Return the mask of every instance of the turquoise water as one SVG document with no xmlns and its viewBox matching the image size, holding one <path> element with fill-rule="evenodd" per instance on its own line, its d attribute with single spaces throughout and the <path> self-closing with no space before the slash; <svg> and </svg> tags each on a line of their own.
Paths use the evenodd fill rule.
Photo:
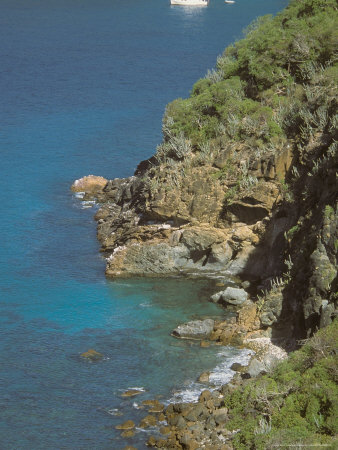
<svg viewBox="0 0 338 450">
<path fill-rule="evenodd" d="M 168 333 L 180 322 L 203 316 L 215 316 L 224 313 L 207 301 L 215 282 L 172 279 L 107 281 L 104 276 L 104 262 L 100 256 L 92 209 L 83 209 L 80 202 L 71 195 L 69 187 L 74 179 L 92 173 L 112 178 L 131 175 L 138 162 L 150 156 L 161 139 L 161 120 L 166 102 L 181 96 L 187 96 L 193 83 L 214 65 L 217 56 L 227 44 L 240 37 L 242 28 L 258 15 L 275 12 L 286 5 L 286 0 L 239 0 L 231 7 L 220 0 L 212 0 L 207 9 L 170 7 L 168 0 L 2 0 L 0 6 L 0 35 L 1 43 L 0 90 L 1 94 L 0 127 L 1 250 L 0 255 L 0 337 L 1 358 L 0 373 L 0 449 L 119 449 L 127 445 L 113 427 L 129 417 L 138 422 L 143 414 L 132 406 L 133 400 L 123 400 L 119 394 L 129 387 L 142 387 L 146 390 L 141 399 L 162 395 L 164 400 L 198 389 L 194 381 L 201 371 L 218 367 L 235 356 L 236 350 L 202 349 L 197 345 L 173 339 Z M 86 363 L 78 355 L 92 347 L 105 355 L 104 360 L 96 364 Z M 144 436 L 139 433 L 129 442 L 142 449 Z M 113 415 L 115 408 L 125 414 L 122 418 Z"/>
</svg>

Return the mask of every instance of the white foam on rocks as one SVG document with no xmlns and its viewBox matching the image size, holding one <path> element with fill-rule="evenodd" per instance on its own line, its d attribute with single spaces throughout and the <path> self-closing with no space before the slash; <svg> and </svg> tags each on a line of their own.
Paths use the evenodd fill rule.
<svg viewBox="0 0 338 450">
<path fill-rule="evenodd" d="M 214 391 L 221 386 L 230 382 L 236 372 L 229 368 L 236 362 L 246 366 L 250 360 L 255 351 L 248 349 L 236 349 L 227 346 L 222 348 L 218 354 L 221 361 L 210 373 L 209 380 L 210 385 L 200 383 L 193 381 L 186 387 L 188 388 L 177 390 L 171 398 L 170 398 L 168 403 L 176 403 L 183 402 L 192 403 L 197 402 L 199 397 L 203 390 L 208 389 Z"/>
</svg>

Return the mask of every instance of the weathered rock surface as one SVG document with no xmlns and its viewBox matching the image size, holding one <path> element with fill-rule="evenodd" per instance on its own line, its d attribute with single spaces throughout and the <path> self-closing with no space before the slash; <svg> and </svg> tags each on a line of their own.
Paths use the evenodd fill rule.
<svg viewBox="0 0 338 450">
<path fill-rule="evenodd" d="M 185 324 L 180 325 L 172 331 L 172 335 L 176 337 L 190 339 L 204 339 L 209 337 L 213 331 L 214 327 L 214 323 L 215 323 L 213 319 L 206 319 L 200 320 L 191 321 Z"/>
<path fill-rule="evenodd" d="M 212 301 L 223 304 L 227 305 L 228 304 L 237 306 L 241 305 L 248 299 L 248 295 L 246 291 L 243 289 L 232 287 L 228 287 L 223 291 L 221 291 L 215 294 L 211 297 Z"/>
<path fill-rule="evenodd" d="M 115 428 L 119 430 L 131 430 L 135 428 L 135 424 L 132 420 L 128 420 L 123 423 L 116 426 Z"/>
<path fill-rule="evenodd" d="M 198 377 L 198 381 L 202 383 L 207 383 L 209 382 L 210 372 L 204 372 Z"/>
<path fill-rule="evenodd" d="M 96 194 L 102 191 L 106 185 L 108 181 L 108 180 L 100 176 L 89 175 L 74 181 L 73 185 L 71 186 L 71 190 L 74 192 L 84 192 L 88 194 Z"/>
<path fill-rule="evenodd" d="M 148 428 L 156 425 L 157 424 L 157 420 L 155 416 L 151 415 L 148 415 L 142 419 L 139 425 L 140 428 Z"/>
</svg>

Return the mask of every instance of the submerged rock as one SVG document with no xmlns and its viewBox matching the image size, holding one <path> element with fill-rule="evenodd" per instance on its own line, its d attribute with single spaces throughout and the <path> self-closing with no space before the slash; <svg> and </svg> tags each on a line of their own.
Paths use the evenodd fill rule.
<svg viewBox="0 0 338 450">
<path fill-rule="evenodd" d="M 139 427 L 144 429 L 147 428 L 155 426 L 157 424 L 157 420 L 155 416 L 151 415 L 148 415 L 142 419 L 139 425 Z"/>
<path fill-rule="evenodd" d="M 130 389 L 121 394 L 122 397 L 131 397 L 142 394 L 145 391 L 138 389 Z"/>
<path fill-rule="evenodd" d="M 213 319 L 206 319 L 204 320 L 199 320 L 191 321 L 185 324 L 180 325 L 175 329 L 173 330 L 172 335 L 176 337 L 190 339 L 204 339 L 210 336 L 212 332 L 214 327 L 214 323 L 215 323 Z"/>
<path fill-rule="evenodd" d="M 121 437 L 126 438 L 130 438 L 134 436 L 135 435 L 135 431 L 133 430 L 126 430 L 121 433 Z"/>
<path fill-rule="evenodd" d="M 164 409 L 164 405 L 157 400 L 156 399 L 154 400 L 146 400 L 142 402 L 142 406 L 143 405 L 147 407 L 149 412 L 156 413 L 162 413 Z"/>
<path fill-rule="evenodd" d="M 89 349 L 89 350 L 85 352 L 80 355 L 81 357 L 94 362 L 97 361 L 101 360 L 103 358 L 103 354 L 100 353 L 92 349 Z"/>
<path fill-rule="evenodd" d="M 123 423 L 116 426 L 115 428 L 118 430 L 131 430 L 135 428 L 135 423 L 131 420 L 127 420 L 127 421 Z"/>
</svg>

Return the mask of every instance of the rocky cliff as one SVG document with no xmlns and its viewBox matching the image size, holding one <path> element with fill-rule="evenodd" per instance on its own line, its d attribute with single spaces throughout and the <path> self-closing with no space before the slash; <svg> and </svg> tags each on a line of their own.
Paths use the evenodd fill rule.
<svg viewBox="0 0 338 450">
<path fill-rule="evenodd" d="M 107 262 L 106 273 L 108 277 L 191 275 L 239 276 L 253 285 L 252 295 L 260 315 L 261 326 L 276 335 L 285 334 L 300 338 L 331 322 L 335 314 L 337 299 L 337 254 L 338 246 L 336 92 L 337 66 L 335 57 L 337 1 L 303 0 L 293 1 L 280 15 L 260 19 L 247 30 L 246 37 L 229 48 L 219 57 L 215 68 L 195 84 L 188 99 L 178 99 L 167 106 L 163 121 L 163 141 L 149 160 L 141 161 L 133 177 L 108 181 L 104 187 L 85 194 L 89 199 L 94 195 L 101 206 L 96 215 L 98 239 Z"/>
</svg>

